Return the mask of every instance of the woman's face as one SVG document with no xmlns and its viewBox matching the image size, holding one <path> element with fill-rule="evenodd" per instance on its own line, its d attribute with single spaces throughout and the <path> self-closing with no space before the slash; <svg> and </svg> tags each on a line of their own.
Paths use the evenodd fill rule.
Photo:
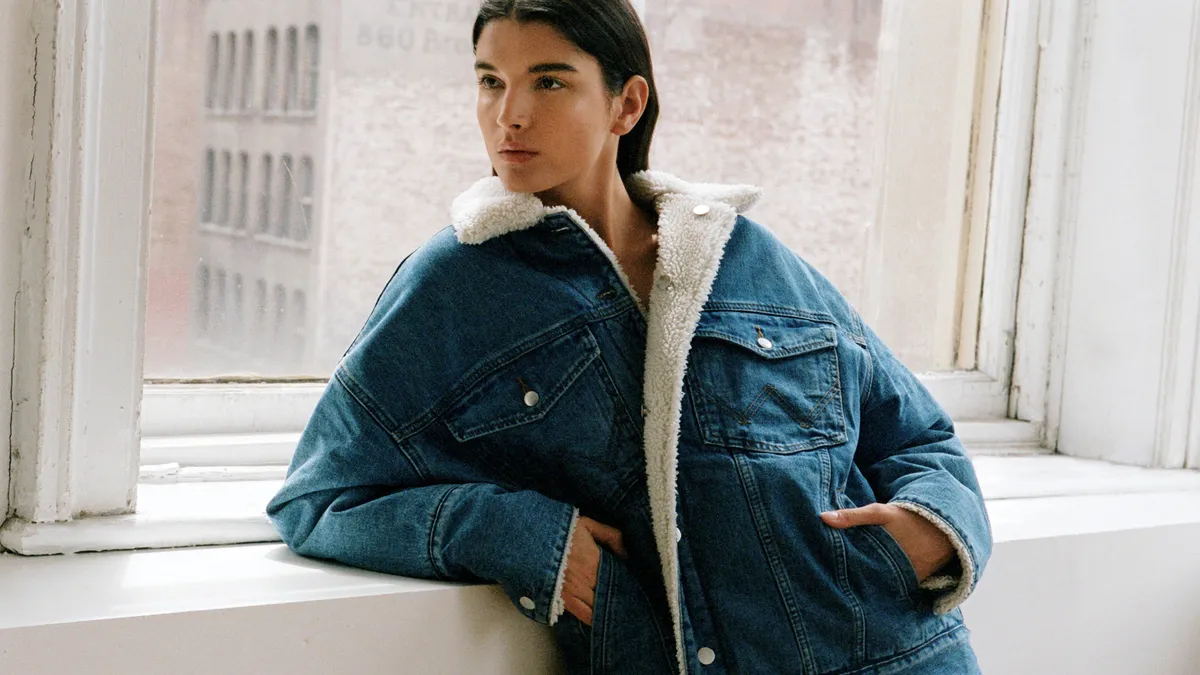
<svg viewBox="0 0 1200 675">
<path fill-rule="evenodd" d="M 516 192 L 539 193 L 579 177 L 586 177 L 594 168 L 614 165 L 619 136 L 633 127 L 622 113 L 620 98 L 609 95 L 599 63 L 546 23 L 493 20 L 484 27 L 476 46 L 476 74 L 479 80 L 477 110 L 478 122 L 492 164 L 505 187 Z"/>
</svg>

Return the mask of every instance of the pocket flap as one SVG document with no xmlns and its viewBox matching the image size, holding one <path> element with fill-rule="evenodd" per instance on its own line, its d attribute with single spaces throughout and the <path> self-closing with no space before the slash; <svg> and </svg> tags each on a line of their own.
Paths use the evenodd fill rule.
<svg viewBox="0 0 1200 675">
<path fill-rule="evenodd" d="M 837 346 L 837 333 L 833 326 L 814 322 L 804 318 L 736 311 L 704 311 L 694 335 L 698 338 L 713 338 L 740 346 L 764 358 L 772 359 L 792 356 Z"/>
<path fill-rule="evenodd" d="M 600 354 L 600 347 L 589 329 L 585 327 L 555 338 L 550 341 L 502 360 L 500 364 L 483 374 L 464 396 L 453 404 L 444 417 L 447 426 L 458 441 L 463 442 L 489 433 L 541 419 L 577 378 Z"/>
</svg>

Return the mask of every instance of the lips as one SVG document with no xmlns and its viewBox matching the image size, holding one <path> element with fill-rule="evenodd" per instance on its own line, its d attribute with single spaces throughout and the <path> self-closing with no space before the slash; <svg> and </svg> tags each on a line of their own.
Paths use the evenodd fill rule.
<svg viewBox="0 0 1200 675">
<path fill-rule="evenodd" d="M 504 150 L 499 153 L 502 158 L 510 162 L 525 162 L 537 156 L 539 153 L 523 150 Z"/>
</svg>

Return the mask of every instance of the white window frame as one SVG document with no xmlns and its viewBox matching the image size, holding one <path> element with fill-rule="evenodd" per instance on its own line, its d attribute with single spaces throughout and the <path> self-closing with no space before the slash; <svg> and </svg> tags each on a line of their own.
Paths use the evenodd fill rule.
<svg viewBox="0 0 1200 675">
<path fill-rule="evenodd" d="M 43 9 L 50 29 L 36 39 L 55 42 L 53 69 L 39 61 L 38 80 L 57 94 L 39 99 L 34 119 L 36 165 L 33 188 L 48 196 L 45 207 L 30 216 L 32 243 L 22 250 L 14 389 L 18 394 L 12 436 L 22 451 L 13 459 L 11 517 L 0 531 L 0 546 L 24 552 L 76 551 L 62 531 L 94 532 L 123 523 L 146 528 L 135 512 L 142 435 L 147 436 L 146 459 L 164 464 L 185 460 L 197 465 L 284 464 L 324 385 L 320 382 L 155 384 L 142 382 L 152 112 L 155 0 L 62 1 L 57 8 Z M 933 221 L 943 232 L 957 231 L 964 263 L 939 302 L 979 293 L 978 369 L 922 376 L 953 416 L 989 442 L 1038 443 L 1041 427 L 1007 421 L 1016 299 L 998 291 L 1018 278 L 1025 198 L 1021 170 L 1027 170 L 1034 100 L 1028 70 L 1038 51 L 1037 35 L 1005 28 L 1037 19 L 1037 4 L 992 0 L 888 0 L 884 20 L 898 25 L 953 24 L 958 42 L 902 40 L 882 47 L 892 66 L 881 80 L 885 126 L 894 137 L 942 135 L 941 173 L 918 188 L 932 203 L 881 201 L 880 231 Z M 931 162 L 914 160 L 923 143 L 889 143 L 880 154 L 885 195 L 903 169 Z M 891 94 L 913 83 L 940 103 L 922 111 L 901 105 Z M 119 546 L 161 546 L 164 540 L 123 536 Z M 1004 59 L 984 59 L 985 77 L 978 77 L 979 53 L 1003 49 Z M 210 543 L 211 526 L 192 543 Z M 971 425 L 977 419 L 996 420 L 995 427 Z M 908 271 L 890 267 L 892 278 L 902 278 Z M 995 95 L 996 106 L 977 102 Z M 116 519 L 82 517 L 115 514 Z M 929 63 L 951 64 L 928 70 Z"/>
</svg>

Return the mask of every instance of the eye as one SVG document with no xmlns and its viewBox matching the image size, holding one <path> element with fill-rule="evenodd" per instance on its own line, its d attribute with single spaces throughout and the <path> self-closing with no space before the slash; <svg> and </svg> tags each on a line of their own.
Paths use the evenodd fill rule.
<svg viewBox="0 0 1200 675">
<path fill-rule="evenodd" d="M 565 86 L 561 81 L 548 76 L 544 76 L 537 81 L 537 87 L 551 90 L 561 88 Z"/>
<path fill-rule="evenodd" d="M 492 89 L 500 86 L 500 82 L 495 77 L 488 75 L 483 75 L 478 78 L 478 84 L 485 89 Z"/>
</svg>

